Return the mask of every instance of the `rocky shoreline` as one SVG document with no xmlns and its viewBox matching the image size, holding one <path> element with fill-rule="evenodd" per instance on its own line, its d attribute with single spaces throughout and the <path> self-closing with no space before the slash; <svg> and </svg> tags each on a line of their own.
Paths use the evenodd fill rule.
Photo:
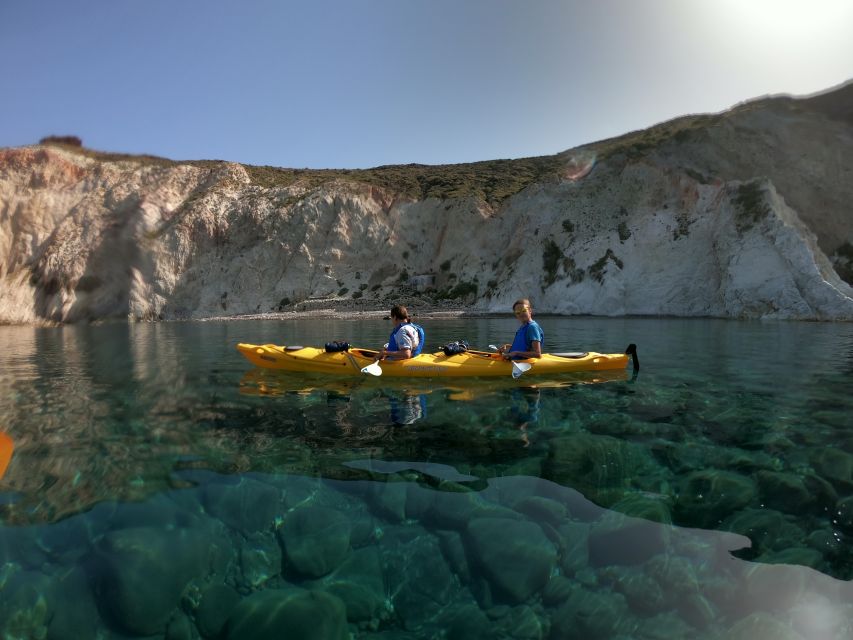
<svg viewBox="0 0 853 640">
<path fill-rule="evenodd" d="M 145 321 L 213 318 L 332 308 L 341 313 L 368 311 L 389 300 L 480 313 L 502 313 L 519 297 L 531 297 L 538 312 L 564 315 L 701 317 L 853 321 L 850 261 L 853 256 L 853 179 L 853 123 L 846 114 L 853 99 L 853 84 L 815 100 L 782 98 L 760 100 L 717 115 L 687 117 L 548 157 L 436 167 L 410 165 L 349 172 L 275 169 L 224 162 L 177 162 L 142 156 L 119 156 L 48 144 L 0 151 L 0 323 L 89 322 L 112 317 Z"/>
</svg>

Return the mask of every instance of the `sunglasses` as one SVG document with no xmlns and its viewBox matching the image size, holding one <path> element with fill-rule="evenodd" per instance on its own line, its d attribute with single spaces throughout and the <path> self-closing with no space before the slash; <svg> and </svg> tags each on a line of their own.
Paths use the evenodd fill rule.
<svg viewBox="0 0 853 640">
<path fill-rule="evenodd" d="M 513 314 L 517 316 L 522 315 L 528 311 L 529 311 L 529 307 L 523 307 L 518 310 L 515 310 Z"/>
</svg>

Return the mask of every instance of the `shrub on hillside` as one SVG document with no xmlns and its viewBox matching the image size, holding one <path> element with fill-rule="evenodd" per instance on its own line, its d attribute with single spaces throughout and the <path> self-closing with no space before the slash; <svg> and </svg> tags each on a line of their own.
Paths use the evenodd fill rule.
<svg viewBox="0 0 853 640">
<path fill-rule="evenodd" d="M 82 140 L 76 136 L 60 136 L 53 135 L 42 138 L 39 142 L 39 144 L 46 145 L 54 144 L 79 147 L 82 147 Z"/>
</svg>

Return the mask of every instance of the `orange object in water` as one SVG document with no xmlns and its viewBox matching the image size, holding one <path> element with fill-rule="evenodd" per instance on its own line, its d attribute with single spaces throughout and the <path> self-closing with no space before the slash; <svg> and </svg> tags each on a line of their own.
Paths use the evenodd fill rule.
<svg viewBox="0 0 853 640">
<path fill-rule="evenodd" d="M 0 431 L 0 479 L 2 479 L 5 473 L 12 456 L 14 449 L 14 441 L 6 434 Z"/>
</svg>

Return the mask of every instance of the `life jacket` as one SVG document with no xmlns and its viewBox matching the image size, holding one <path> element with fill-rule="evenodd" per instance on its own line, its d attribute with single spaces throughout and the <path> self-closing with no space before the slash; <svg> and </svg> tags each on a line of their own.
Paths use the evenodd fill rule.
<svg viewBox="0 0 853 640">
<path fill-rule="evenodd" d="M 531 350 L 531 345 L 527 340 L 527 330 L 531 324 L 536 324 L 537 328 L 539 325 L 532 320 L 530 322 L 522 325 L 517 331 L 509 351 L 520 351 L 525 352 Z M 544 333 L 539 326 L 539 329 L 543 339 L 540 342 L 540 347 L 544 348 Z"/>
<path fill-rule="evenodd" d="M 418 344 L 412 352 L 412 357 L 419 355 L 423 351 L 425 339 L 425 334 L 423 329 L 420 325 L 410 322 L 406 323 L 402 323 L 395 328 L 390 335 L 388 342 L 388 351 L 398 351 L 399 349 L 396 340 L 396 335 L 401 328 L 407 324 L 409 324 L 417 330 L 419 340 Z"/>
</svg>

